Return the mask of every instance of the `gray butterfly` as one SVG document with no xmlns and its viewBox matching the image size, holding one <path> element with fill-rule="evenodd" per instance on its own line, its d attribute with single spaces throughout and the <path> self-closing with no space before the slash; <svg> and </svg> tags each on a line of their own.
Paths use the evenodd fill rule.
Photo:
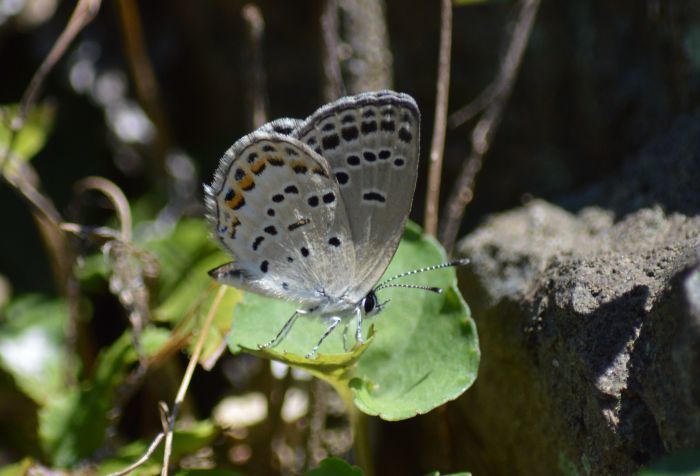
<svg viewBox="0 0 700 476">
<path fill-rule="evenodd" d="M 264 295 L 296 302 L 300 306 L 275 337 L 261 348 L 275 346 L 281 342 L 300 315 L 311 314 L 328 319 L 328 327 L 307 357 L 312 357 L 326 337 L 344 320 L 356 319 L 356 340 L 362 343 L 362 320 L 380 311 L 383 305 L 377 300 L 376 291 L 386 287 L 408 287 L 440 292 L 439 288 L 389 283 L 395 279 L 415 273 L 464 263 L 459 261 L 408 272 L 375 286 L 395 254 L 411 207 L 418 171 L 420 113 L 414 100 L 408 95 L 391 91 L 379 91 L 342 98 L 321 108 L 305 120 L 281 119 L 267 124 L 236 142 L 222 157 L 212 184 L 205 187 L 205 201 L 216 238 L 236 260 L 210 271 L 210 275 L 221 283 Z"/>
</svg>

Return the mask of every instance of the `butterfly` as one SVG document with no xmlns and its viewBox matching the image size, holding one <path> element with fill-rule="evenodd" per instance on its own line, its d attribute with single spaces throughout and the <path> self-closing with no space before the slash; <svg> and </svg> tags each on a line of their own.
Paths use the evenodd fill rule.
<svg viewBox="0 0 700 476">
<path fill-rule="evenodd" d="M 394 284 L 394 280 L 413 274 L 466 263 L 461 260 L 402 273 L 376 285 L 397 250 L 411 206 L 418 174 L 420 114 L 416 101 L 407 94 L 380 90 L 343 98 L 322 107 L 305 120 L 284 118 L 268 123 L 237 141 L 222 157 L 211 184 L 204 187 L 207 214 L 216 238 L 236 260 L 209 271 L 217 282 L 262 295 L 295 302 L 300 306 L 273 339 L 259 348 L 275 347 L 284 339 L 300 315 L 315 315 L 327 320 L 328 327 L 306 358 L 312 358 L 328 335 L 343 321 L 356 320 L 355 336 L 358 343 L 363 343 L 362 320 L 379 313 L 384 306 L 377 298 L 377 291 L 391 286 L 441 292 L 439 288 L 409 284 Z"/>
</svg>

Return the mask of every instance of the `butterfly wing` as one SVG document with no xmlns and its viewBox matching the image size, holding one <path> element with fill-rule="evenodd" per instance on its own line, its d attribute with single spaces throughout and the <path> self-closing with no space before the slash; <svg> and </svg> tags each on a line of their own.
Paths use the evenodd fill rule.
<svg viewBox="0 0 700 476">
<path fill-rule="evenodd" d="M 398 246 L 411 207 L 418 171 L 420 114 L 414 99 L 407 95 L 390 91 L 380 91 L 344 98 L 323 107 L 307 119 L 291 135 L 310 147 L 327 160 L 338 184 L 346 210 L 355 250 L 356 266 L 352 294 L 355 300 L 362 299 L 376 283 L 388 266 Z"/>
<path fill-rule="evenodd" d="M 221 160 L 212 184 L 205 187 L 205 200 L 216 239 L 234 256 L 235 261 L 212 271 L 212 276 L 224 283 L 265 295 L 291 300 L 310 306 L 343 294 L 349 285 L 341 280 L 328 280 L 327 276 L 337 276 L 338 270 L 354 272 L 355 258 L 350 229 L 342 198 L 327 162 L 300 141 L 276 132 L 273 122 L 241 139 L 228 150 Z"/>
</svg>

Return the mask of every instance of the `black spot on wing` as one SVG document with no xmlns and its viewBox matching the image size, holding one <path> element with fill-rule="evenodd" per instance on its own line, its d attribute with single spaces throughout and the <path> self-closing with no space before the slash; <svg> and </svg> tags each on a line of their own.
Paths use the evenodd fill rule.
<svg viewBox="0 0 700 476">
<path fill-rule="evenodd" d="M 382 120 L 380 126 L 382 131 L 394 132 L 395 128 L 395 124 L 393 120 Z"/>
<path fill-rule="evenodd" d="M 413 137 L 411 133 L 407 128 L 403 127 L 399 129 L 398 136 L 400 140 L 406 143 L 410 143 L 412 141 Z"/>
<path fill-rule="evenodd" d="M 372 191 L 374 192 L 367 192 L 363 193 L 363 200 L 371 202 L 373 201 L 382 203 L 386 202 L 386 197 L 380 193 L 376 192 Z"/>
<path fill-rule="evenodd" d="M 340 171 L 335 174 L 336 179 L 340 185 L 345 185 L 349 180 L 349 176 L 346 172 L 342 171 Z"/>
<path fill-rule="evenodd" d="M 361 127 L 361 133 L 365 135 L 371 133 L 376 132 L 377 128 L 377 122 L 375 121 L 372 121 L 368 122 L 362 122 Z"/>
<path fill-rule="evenodd" d="M 343 139 L 346 141 L 350 141 L 355 140 L 359 136 L 359 132 L 357 127 L 355 126 L 349 126 L 351 127 L 346 127 L 341 130 L 341 134 Z"/>
<path fill-rule="evenodd" d="M 340 145 L 340 139 L 338 135 L 337 134 L 333 134 L 328 136 L 323 137 L 322 142 L 323 149 L 330 150 L 334 149 Z"/>
</svg>

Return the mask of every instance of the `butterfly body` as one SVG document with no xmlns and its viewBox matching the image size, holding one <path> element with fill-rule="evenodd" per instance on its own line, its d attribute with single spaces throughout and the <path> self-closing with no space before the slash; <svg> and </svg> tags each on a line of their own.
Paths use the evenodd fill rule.
<svg viewBox="0 0 700 476">
<path fill-rule="evenodd" d="M 378 91 L 340 99 L 321 108 L 305 120 L 281 119 L 267 124 L 236 142 L 222 157 L 211 185 L 205 186 L 205 202 L 216 239 L 235 259 L 209 273 L 219 282 L 263 295 L 296 302 L 299 309 L 270 345 L 281 340 L 299 315 L 315 315 L 327 319 L 330 324 L 321 341 L 344 319 L 355 317 L 358 323 L 356 335 L 360 341 L 362 319 L 381 310 L 374 289 L 396 251 L 410 210 L 418 172 L 420 113 L 414 100 L 409 95 L 388 91 Z"/>
</svg>

